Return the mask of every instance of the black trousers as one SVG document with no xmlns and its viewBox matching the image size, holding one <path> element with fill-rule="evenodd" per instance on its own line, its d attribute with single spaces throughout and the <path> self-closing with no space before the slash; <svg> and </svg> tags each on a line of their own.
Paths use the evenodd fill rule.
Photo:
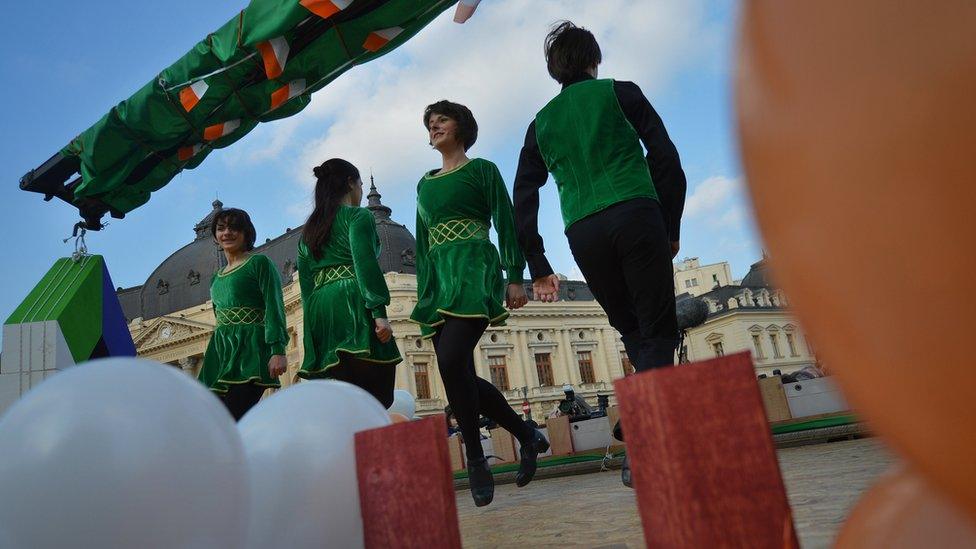
<svg viewBox="0 0 976 549">
<path fill-rule="evenodd" d="M 230 385 L 227 392 L 219 397 L 236 421 L 239 421 L 260 399 L 267 388 L 253 383 L 238 384 Z"/>
<path fill-rule="evenodd" d="M 663 213 L 658 202 L 647 197 L 621 202 L 572 224 L 566 232 L 572 253 L 592 293 L 608 315 L 609 323 L 620 332 L 627 353 L 636 370 L 641 371 L 673 364 L 678 335 L 673 282 L 672 257 Z"/>
<path fill-rule="evenodd" d="M 384 408 L 389 408 L 393 404 L 396 372 L 395 366 L 381 364 L 369 363 L 345 356 L 340 358 L 340 364 L 328 370 L 327 374 L 328 378 L 350 383 L 364 389 L 380 402 Z"/>
<path fill-rule="evenodd" d="M 514 411 L 500 391 L 491 383 L 477 376 L 474 361 L 474 351 L 488 324 L 487 320 L 448 317 L 447 321 L 439 327 L 433 339 L 439 370 L 451 408 L 455 416 L 465 444 L 466 456 L 469 461 L 481 459 L 484 455 L 480 441 L 479 414 L 487 417 L 511 433 L 523 444 L 530 444 L 534 436 L 534 430 Z"/>
</svg>

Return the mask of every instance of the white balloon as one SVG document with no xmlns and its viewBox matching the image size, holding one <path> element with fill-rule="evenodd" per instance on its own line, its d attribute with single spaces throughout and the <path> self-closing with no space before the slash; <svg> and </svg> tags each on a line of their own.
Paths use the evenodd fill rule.
<svg viewBox="0 0 976 549">
<path fill-rule="evenodd" d="M 252 497 L 248 546 L 256 549 L 269 547 L 308 548 L 334 547 L 346 549 L 364 546 L 354 447 L 354 433 L 391 424 L 387 413 L 373 396 L 356 386 L 343 382 L 328 380 L 302 382 L 261 401 L 244 416 L 238 424 L 248 461 Z"/>
<path fill-rule="evenodd" d="M 388 410 L 391 413 L 398 413 L 409 419 L 414 417 L 415 413 L 415 401 L 414 397 L 410 392 L 400 389 L 394 390 L 394 401 Z"/>
<path fill-rule="evenodd" d="M 231 416 L 206 388 L 174 367 L 135 358 L 109 358 L 78 365 L 60 373 L 29 392 L 0 418 L 0 538 L 5 548 L 91 547 L 96 548 L 240 548 L 246 528 L 249 493 L 242 444 Z"/>
</svg>

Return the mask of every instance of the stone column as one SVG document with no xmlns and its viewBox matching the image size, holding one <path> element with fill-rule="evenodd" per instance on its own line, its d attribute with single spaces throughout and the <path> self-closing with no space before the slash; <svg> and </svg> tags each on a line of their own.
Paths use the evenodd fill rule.
<svg viewBox="0 0 976 549">
<path fill-rule="evenodd" d="M 195 370 L 199 362 L 199 357 L 193 356 L 181 358 L 178 361 L 178 362 L 183 372 L 184 372 L 192 377 L 195 377 Z"/>
<path fill-rule="evenodd" d="M 538 375 L 535 371 L 534 355 L 529 353 L 527 332 L 524 330 L 519 330 L 515 335 L 515 345 L 517 346 L 519 359 L 522 363 L 522 369 L 524 384 L 530 388 L 539 386 Z"/>
<path fill-rule="evenodd" d="M 565 358 L 565 366 L 567 369 L 567 382 L 577 388 L 580 384 L 581 379 L 576 354 L 571 342 L 570 334 L 568 329 L 559 329 L 560 339 L 560 346 L 563 347 L 563 355 Z"/>
</svg>

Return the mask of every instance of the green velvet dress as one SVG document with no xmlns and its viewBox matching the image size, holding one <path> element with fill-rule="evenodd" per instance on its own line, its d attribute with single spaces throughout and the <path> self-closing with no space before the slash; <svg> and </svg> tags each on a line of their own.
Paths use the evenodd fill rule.
<svg viewBox="0 0 976 549">
<path fill-rule="evenodd" d="M 374 217 L 370 211 L 361 207 L 342 206 L 337 211 L 328 240 L 317 259 L 313 256 L 304 240 L 298 245 L 298 268 L 304 315 L 304 360 L 298 375 L 304 378 L 328 377 L 328 370 L 339 363 L 344 357 L 354 357 L 361 361 L 393 366 L 402 360 L 394 339 L 382 344 L 375 334 L 374 318 L 387 318 L 386 307 L 390 302 L 390 295 L 377 259 L 380 248 Z"/>
<path fill-rule="evenodd" d="M 270 377 L 268 362 L 273 355 L 284 355 L 288 339 L 280 278 L 273 262 L 264 255 L 252 254 L 242 263 L 228 271 L 222 270 L 215 274 L 211 282 L 211 294 L 216 322 L 216 327 L 206 350 L 199 379 L 214 392 L 225 393 L 230 385 L 252 382 L 263 387 L 280 387 L 279 380 Z"/>
<path fill-rule="evenodd" d="M 410 319 L 419 324 L 424 337 L 432 337 L 435 328 L 443 323 L 446 317 L 477 318 L 487 319 L 492 326 L 503 325 L 508 315 L 504 303 L 507 284 L 522 283 L 525 261 L 517 242 L 512 202 L 499 171 L 491 161 L 476 158 L 455 169 L 444 173 L 429 172 L 418 183 L 417 197 L 416 248 L 418 300 Z M 501 254 L 487 237 L 492 222 L 498 235 Z"/>
</svg>

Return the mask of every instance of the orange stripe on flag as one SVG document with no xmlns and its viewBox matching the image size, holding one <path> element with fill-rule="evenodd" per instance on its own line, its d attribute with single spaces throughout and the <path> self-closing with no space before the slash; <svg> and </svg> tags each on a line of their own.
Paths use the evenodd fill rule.
<svg viewBox="0 0 976 549">
<path fill-rule="evenodd" d="M 286 63 L 289 51 L 289 46 L 286 40 L 282 37 L 278 37 L 258 44 L 257 48 L 261 55 L 263 60 L 266 75 L 268 79 L 276 78 L 282 74 Z"/>
<path fill-rule="evenodd" d="M 352 2 L 352 0 L 301 0 L 299 4 L 321 18 L 326 19 L 338 12 L 348 7 Z"/>
<path fill-rule="evenodd" d="M 272 110 L 277 108 L 289 100 L 303 93 L 305 89 L 305 79 L 297 79 L 299 80 L 294 80 L 274 91 L 271 96 L 271 108 Z"/>
<path fill-rule="evenodd" d="M 197 145 L 182 147 L 178 149 L 178 157 L 179 161 L 184 162 L 188 160 L 197 154 L 202 148 L 202 144 L 195 144 Z"/>
<path fill-rule="evenodd" d="M 285 85 L 278 89 L 273 92 L 271 96 L 271 109 L 275 109 L 285 102 L 289 99 L 289 86 Z"/>
<path fill-rule="evenodd" d="M 404 30 L 400 27 L 392 27 L 371 32 L 367 37 L 363 45 L 363 48 L 371 52 L 376 52 L 397 36 Z"/>
<path fill-rule="evenodd" d="M 191 85 L 186 87 L 180 91 L 180 101 L 186 112 L 191 111 L 203 97 L 209 87 L 203 80 L 195 82 Z"/>
<path fill-rule="evenodd" d="M 210 141 L 223 137 L 230 134 L 240 126 L 240 119 L 235 119 L 222 123 L 213 125 L 204 129 L 204 139 Z"/>
</svg>

